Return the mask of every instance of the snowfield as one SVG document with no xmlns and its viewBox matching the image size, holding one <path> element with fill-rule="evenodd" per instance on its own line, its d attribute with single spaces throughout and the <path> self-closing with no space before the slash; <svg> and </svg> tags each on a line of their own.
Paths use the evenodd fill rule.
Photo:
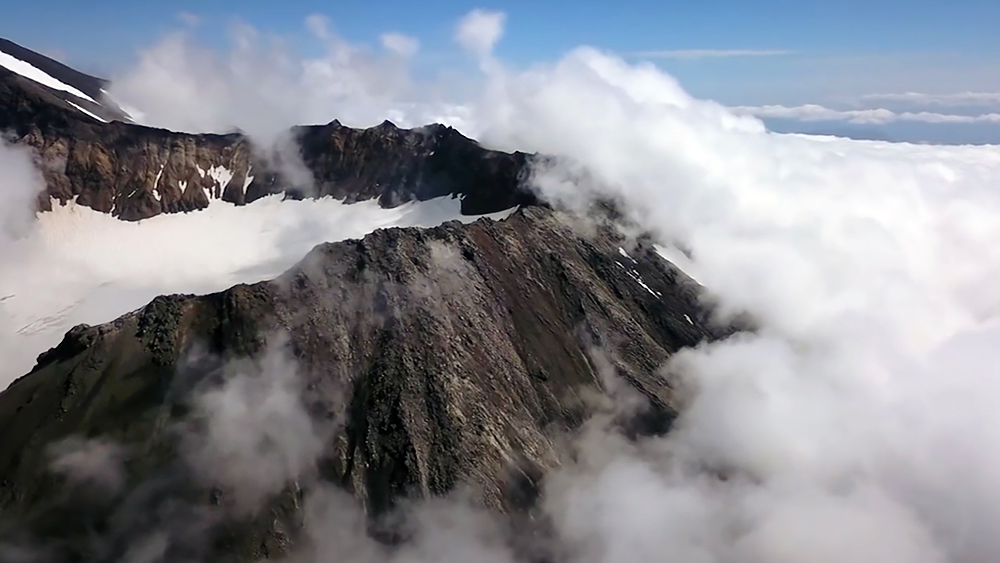
<svg viewBox="0 0 1000 563">
<path fill-rule="evenodd" d="M 348 205 L 333 199 L 282 201 L 280 196 L 271 196 L 242 207 L 216 200 L 207 209 L 191 213 L 162 215 L 131 224 L 73 203 L 61 207 L 56 201 L 52 213 L 42 213 L 28 236 L 8 243 L 1 248 L 4 266 L 0 271 L 0 358 L 0 385 L 5 386 L 31 369 L 38 354 L 57 344 L 68 329 L 80 323 L 101 324 L 142 306 L 158 295 L 178 293 L 202 294 L 223 290 L 240 283 L 251 283 L 276 277 L 304 257 L 317 244 L 361 237 L 379 228 L 402 226 L 431 227 L 453 219 L 470 222 L 480 217 L 461 215 L 459 199 L 444 198 L 387 209 L 380 208 L 375 200 Z M 497 219 L 510 215 L 511 210 L 486 216 Z"/>
</svg>

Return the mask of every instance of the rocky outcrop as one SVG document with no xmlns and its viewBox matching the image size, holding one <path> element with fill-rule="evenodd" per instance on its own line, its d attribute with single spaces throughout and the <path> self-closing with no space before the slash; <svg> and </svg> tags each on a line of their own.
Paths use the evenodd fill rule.
<svg viewBox="0 0 1000 563">
<path fill-rule="evenodd" d="M 502 222 L 448 223 L 435 229 L 382 229 L 362 239 L 321 245 L 278 279 L 202 297 L 169 295 L 107 325 L 73 329 L 58 347 L 40 356 L 36 368 L 0 395 L 0 510 L 30 524 L 28 537 L 43 544 L 59 537 L 58 560 L 110 561 L 120 555 L 114 542 L 100 558 L 93 554 L 94 534 L 131 534 L 115 527 L 136 524 L 122 513 L 152 499 L 184 499 L 206 511 L 234 493 L 223 485 L 152 494 L 149 487 L 189 487 L 193 481 L 176 462 L 176 429 L 189 411 L 191 393 L 225 380 L 227 363 L 262 356 L 272 335 L 286 334 L 285 350 L 295 362 L 311 417 L 331 425 L 315 465 L 322 480 L 352 493 L 373 518 L 390 510 L 400 498 L 443 495 L 461 486 L 471 486 L 486 505 L 512 512 L 531 504 L 538 478 L 565 458 L 562 439 L 595 413 L 608 408 L 628 435 L 666 432 L 677 408 L 671 382 L 658 370 L 675 351 L 727 333 L 710 325 L 696 284 L 647 247 L 628 248 L 612 228 L 593 225 L 579 231 L 569 219 L 542 207 L 526 207 Z M 110 441 L 126 448 L 129 492 L 102 503 L 100 510 L 67 508 L 61 481 L 48 470 L 50 446 L 73 436 Z M 207 546 L 246 561 L 286 551 L 293 542 L 300 482 L 276 496 L 264 516 L 213 529 Z M 624 394 L 640 399 L 641 407 L 614 409 Z"/>
<path fill-rule="evenodd" d="M 479 214 L 505 210 L 519 204 L 536 203 L 536 198 L 525 186 L 529 155 L 488 150 L 451 128 L 438 125 L 403 131 L 388 122 L 368 129 L 348 128 L 336 122 L 321 126 L 296 127 L 291 133 L 292 143 L 305 165 L 305 181 L 288 182 L 291 175 L 266 151 L 257 150 L 240 134 L 218 135 L 178 133 L 116 121 L 105 123 L 70 107 L 52 90 L 0 67 L 0 130 L 9 140 L 33 147 L 48 188 L 39 198 L 40 209 L 50 210 L 53 200 L 64 203 L 75 198 L 78 203 L 126 220 L 138 220 L 161 214 L 205 208 L 214 198 L 242 205 L 269 194 L 284 193 L 297 198 L 330 195 L 351 201 L 377 198 L 384 207 L 449 195 L 461 198 L 463 214 Z"/>
</svg>

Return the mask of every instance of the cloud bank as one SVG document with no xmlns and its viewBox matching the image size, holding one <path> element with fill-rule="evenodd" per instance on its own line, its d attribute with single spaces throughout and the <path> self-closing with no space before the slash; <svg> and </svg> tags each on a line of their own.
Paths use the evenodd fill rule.
<svg viewBox="0 0 1000 563">
<path fill-rule="evenodd" d="M 862 96 L 862 100 L 903 103 L 915 105 L 962 106 L 996 105 L 1000 105 L 1000 92 L 965 92 L 946 94 L 932 94 L 912 92 L 904 93 L 870 94 Z"/>
<path fill-rule="evenodd" d="M 858 124 L 885 124 L 897 122 L 917 122 L 935 124 L 987 124 L 1000 125 L 1000 114 L 994 113 L 971 115 L 947 114 L 923 111 L 917 112 L 898 112 L 883 108 L 867 109 L 838 110 L 814 104 L 808 104 L 792 107 L 777 105 L 755 106 L 739 106 L 730 108 L 735 112 L 765 118 L 793 119 L 807 122 L 830 121 L 843 121 Z"/>
<path fill-rule="evenodd" d="M 1000 203 L 994 187 L 1000 175 L 1000 148 L 922 147 L 769 134 L 754 118 L 741 117 L 716 104 L 693 99 L 652 65 L 632 66 L 593 49 L 579 49 L 555 65 L 490 78 L 500 85 L 474 114 L 481 137 L 498 144 L 565 155 L 584 165 L 596 180 L 588 189 L 622 198 L 635 221 L 690 249 L 695 276 L 731 311 L 749 310 L 763 325 L 758 334 L 681 353 L 665 370 L 696 390 L 672 436 L 651 447 L 663 457 L 619 459 L 600 471 L 595 487 L 580 487 L 577 508 L 566 517 L 579 538 L 598 544 L 593 560 L 618 561 L 631 554 L 682 553 L 690 560 L 797 561 L 806 560 L 987 561 L 1000 550 L 992 525 L 999 520 L 1000 480 L 991 476 L 999 460 L 990 445 L 998 440 L 996 353 L 982 345 L 996 331 L 1000 294 L 994 282 L 1000 270 Z M 581 188 L 556 173 L 538 179 L 547 195 L 570 202 L 579 197 Z M 693 467 L 716 468 L 733 477 L 722 483 L 706 481 Z M 975 370 L 955 369 L 971 357 L 984 362 Z"/>
</svg>

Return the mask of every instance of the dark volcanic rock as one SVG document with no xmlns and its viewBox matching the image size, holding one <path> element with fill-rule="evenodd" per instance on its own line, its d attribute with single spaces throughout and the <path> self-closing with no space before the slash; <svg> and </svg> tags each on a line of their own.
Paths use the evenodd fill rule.
<svg viewBox="0 0 1000 563">
<path fill-rule="evenodd" d="M 31 65 L 63 83 L 74 87 L 91 98 L 100 99 L 102 95 L 102 90 L 107 84 L 106 80 L 82 73 L 50 58 L 30 50 L 8 40 L 0 38 L 0 52 L 3 52 Z"/>
<path fill-rule="evenodd" d="M 285 181 L 273 155 L 267 159 L 241 134 L 218 135 L 177 133 L 118 121 L 103 123 L 68 105 L 64 95 L 0 67 L 0 132 L 11 141 L 32 147 L 48 187 L 39 200 L 40 209 L 49 210 L 54 199 L 64 203 L 76 197 L 78 203 L 126 220 L 138 220 L 161 214 L 205 208 L 213 198 L 243 205 L 268 194 L 283 193 L 295 198 L 331 195 L 351 202 L 376 198 L 384 208 L 449 195 L 461 197 L 463 214 L 488 213 L 538 201 L 525 184 L 530 156 L 488 150 L 453 129 L 438 125 L 404 131 L 387 122 L 368 129 L 345 128 L 336 121 L 327 125 L 296 127 L 291 133 L 312 185 L 304 189 Z M 101 80 L 83 75 L 76 82 L 100 90 Z M 87 105 L 81 98 L 72 103 Z"/>
<path fill-rule="evenodd" d="M 20 86 L 28 89 L 43 97 L 50 104 L 84 115 L 84 111 L 93 114 L 86 119 L 107 121 L 118 120 L 130 121 L 129 117 L 115 104 L 106 98 L 103 89 L 109 84 L 106 80 L 82 73 L 50 58 L 25 48 L 10 41 L 0 38 L 0 52 L 14 58 L 21 63 L 26 63 L 57 81 L 78 91 L 73 93 L 64 89 L 54 89 L 27 78 L 16 75 L 0 64 L 0 76 L 16 81 Z"/>
<path fill-rule="evenodd" d="M 220 376 L 220 365 L 264 354 L 266 340 L 276 334 L 287 334 L 286 348 L 297 363 L 311 413 L 318 419 L 336 422 L 317 465 L 321 477 L 356 495 L 372 518 L 391 509 L 400 498 L 438 496 L 471 485 L 486 504 L 502 511 L 520 511 L 533 504 L 540 476 L 564 459 L 563 437 L 616 399 L 612 376 L 648 406 L 619 414 L 623 431 L 632 435 L 666 432 L 677 407 L 670 383 L 658 370 L 675 351 L 725 334 L 708 326 L 695 283 L 643 246 L 623 253 L 614 230 L 601 227 L 584 237 L 561 215 L 540 207 L 527 207 L 501 222 L 449 223 L 433 229 L 383 229 L 359 240 L 317 246 L 301 263 L 274 281 L 239 286 L 214 295 L 164 297 L 105 326 L 75 328 L 57 348 L 40 356 L 37 367 L 0 395 L 0 508 L 5 515 L 21 515 L 38 543 L 60 538 L 60 552 L 96 562 L 90 535 L 74 532 L 78 518 L 90 518 L 82 529 L 110 531 L 148 483 L 189 483 L 176 463 L 175 428 L 187 413 L 191 390 Z M 49 445 L 72 436 L 110 439 L 132 453 L 126 466 L 132 493 L 107 500 L 99 514 L 69 511 L 60 496 L 61 482 L 47 471 Z M 285 551 L 288 544 L 287 522 L 296 521 L 298 485 L 293 483 L 262 518 L 223 528 L 208 547 L 247 560 Z M 203 511 L 232 494 L 224 488 L 198 492 L 198 487 L 183 494 Z M 56 517 L 67 520 L 58 532 L 42 525 Z"/>
<path fill-rule="evenodd" d="M 536 203 L 534 195 L 522 187 L 528 168 L 529 156 L 523 153 L 510 154 L 485 150 L 453 128 L 437 124 L 411 130 L 404 130 L 387 121 L 378 126 L 363 130 L 348 128 L 335 121 L 325 126 L 296 128 L 296 133 L 306 165 L 314 173 L 320 195 L 330 195 L 350 202 L 378 198 L 382 207 L 393 207 L 412 200 L 425 200 L 454 194 L 462 196 L 462 213 L 468 215 L 490 213 L 520 205 Z"/>
</svg>

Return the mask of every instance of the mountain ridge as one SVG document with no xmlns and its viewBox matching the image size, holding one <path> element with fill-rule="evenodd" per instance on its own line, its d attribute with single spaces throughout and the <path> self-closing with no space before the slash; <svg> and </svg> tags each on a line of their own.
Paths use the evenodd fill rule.
<svg viewBox="0 0 1000 563">
<path fill-rule="evenodd" d="M 165 296 L 108 324 L 73 329 L 57 347 L 40 355 L 37 366 L 0 395 L 0 504 L 5 514 L 26 514 L 31 534 L 56 534 L 69 555 L 87 558 L 92 545 L 62 528 L 47 533 L 42 523 L 58 516 L 69 519 L 68 529 L 104 529 L 133 505 L 127 500 L 161 469 L 182 473 L 181 482 L 202 484 L 167 498 L 193 498 L 191 506 L 210 511 L 215 499 L 239 499 L 239 487 L 176 468 L 176 434 L 165 430 L 184 418 L 196 390 L 233 379 L 225 366 L 264 356 L 275 333 L 285 334 L 284 347 L 300 378 L 311 417 L 336 423 L 315 462 L 319 481 L 290 475 L 269 491 L 263 514 L 276 510 L 291 519 L 231 520 L 222 528 L 239 539 L 224 548 L 254 559 L 297 544 L 282 527 L 302 516 L 288 494 L 330 484 L 354 496 L 375 525 L 407 499 L 432 498 L 471 485 L 484 505 L 512 515 L 531 509 L 541 475 L 565 461 L 564 436 L 607 408 L 621 431 L 631 436 L 666 433 L 680 405 L 672 383 L 658 371 L 675 351 L 732 334 L 733 327 L 716 327 L 700 300 L 700 287 L 647 246 L 630 246 L 610 223 L 579 232 L 566 215 L 541 207 L 524 207 L 503 221 L 450 222 L 431 229 L 383 228 L 361 239 L 319 245 L 294 267 L 276 279 L 205 296 Z M 137 487 L 109 505 L 69 514 L 59 500 L 62 484 L 47 471 L 48 450 L 72 436 L 105 439 L 143 455 L 126 462 L 127 481 Z M 509 481 L 513 475 L 535 476 L 520 484 Z M 612 407 L 626 397 L 627 409 Z"/>
<path fill-rule="evenodd" d="M 31 148 L 47 185 L 38 202 L 39 210 L 51 210 L 54 201 L 64 204 L 70 200 L 127 221 L 141 220 L 163 213 L 185 212 L 205 208 L 214 199 L 242 205 L 279 192 L 294 198 L 331 196 L 351 202 L 376 198 L 384 208 L 446 196 L 461 197 L 463 215 L 486 214 L 540 201 L 527 185 L 532 155 L 488 150 L 452 128 L 437 124 L 403 130 L 388 122 L 366 129 L 347 128 L 335 120 L 325 125 L 297 126 L 290 130 L 293 148 L 305 167 L 306 182 L 291 182 L 297 162 L 286 165 L 266 147 L 257 147 L 243 134 L 196 134 L 176 132 L 117 121 L 106 123 L 67 107 L 46 88 L 0 67 L 0 129 L 8 140 Z"/>
</svg>

